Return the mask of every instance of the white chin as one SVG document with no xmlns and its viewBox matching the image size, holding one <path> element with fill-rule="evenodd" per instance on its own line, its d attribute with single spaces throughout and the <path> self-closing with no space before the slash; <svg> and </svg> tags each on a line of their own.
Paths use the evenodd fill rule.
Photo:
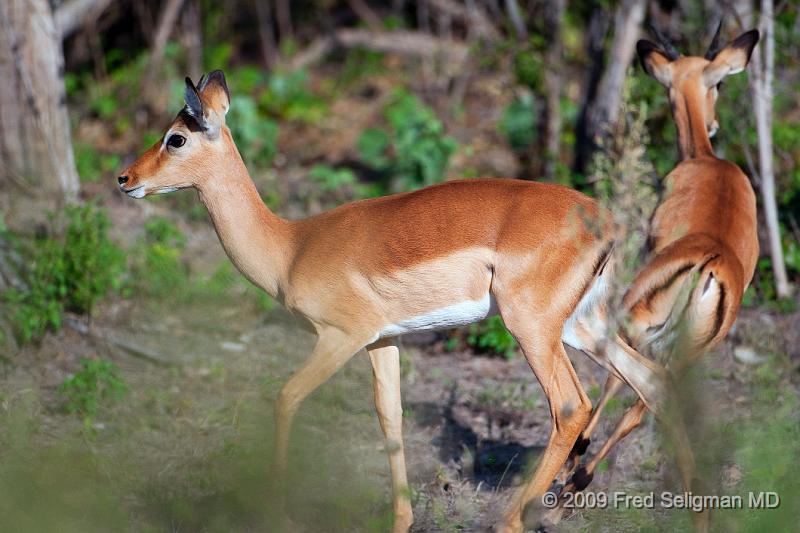
<svg viewBox="0 0 800 533">
<path fill-rule="evenodd" d="M 179 187 L 169 187 L 160 189 L 154 192 L 157 194 L 163 194 L 173 192 L 179 190 Z"/>
<path fill-rule="evenodd" d="M 145 188 L 146 187 L 142 186 L 140 187 L 135 189 L 127 192 L 126 194 L 131 197 L 133 198 L 140 199 L 144 197 L 145 195 Z"/>
<path fill-rule="evenodd" d="M 717 132 L 718 131 L 718 127 L 715 127 L 708 131 L 709 138 L 713 138 Z"/>
</svg>

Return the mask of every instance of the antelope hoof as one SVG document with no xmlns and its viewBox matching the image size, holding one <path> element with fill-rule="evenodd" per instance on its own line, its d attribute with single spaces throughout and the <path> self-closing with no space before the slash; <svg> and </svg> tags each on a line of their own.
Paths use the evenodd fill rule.
<svg viewBox="0 0 800 533">
<path fill-rule="evenodd" d="M 574 473 L 572 478 L 572 482 L 577 492 L 584 490 L 591 482 L 593 479 L 593 473 L 589 473 L 584 466 L 580 466 Z"/>
<path fill-rule="evenodd" d="M 591 440 L 588 438 L 579 437 L 576 441 L 570 454 L 572 456 L 581 456 L 585 454 L 590 444 Z"/>
<path fill-rule="evenodd" d="M 395 518 L 392 529 L 392 533 L 408 533 L 413 523 L 413 517 L 398 514 Z"/>
<path fill-rule="evenodd" d="M 523 526 L 521 520 L 517 518 L 518 519 L 507 519 L 502 522 L 495 525 L 493 529 L 493 533 L 523 533 Z"/>
</svg>

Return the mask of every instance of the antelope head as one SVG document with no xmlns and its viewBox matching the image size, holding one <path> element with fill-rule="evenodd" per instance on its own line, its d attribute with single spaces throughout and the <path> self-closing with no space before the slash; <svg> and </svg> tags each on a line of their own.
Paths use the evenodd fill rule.
<svg viewBox="0 0 800 533">
<path fill-rule="evenodd" d="M 120 189 L 131 197 L 140 198 L 150 194 L 165 193 L 189 187 L 201 187 L 209 180 L 214 179 L 214 170 L 222 168 L 231 160 L 231 150 L 238 155 L 229 130 L 225 124 L 225 117 L 230 105 L 230 97 L 223 72 L 217 70 L 201 78 L 197 86 L 187 76 L 185 92 L 185 105 L 173 121 L 162 138 L 137 159 L 118 179 Z"/>
<path fill-rule="evenodd" d="M 704 57 L 681 55 L 663 35 L 653 28 L 659 44 L 646 40 L 640 40 L 637 44 L 637 53 L 645 70 L 668 89 L 671 106 L 679 127 L 681 119 L 694 120 L 701 119 L 709 138 L 719 129 L 715 109 L 719 86 L 726 76 L 740 72 L 747 66 L 752 52 L 759 39 L 759 31 L 750 30 L 723 46 L 719 46 L 720 31 L 722 24 L 721 22 L 712 41 Z"/>
</svg>

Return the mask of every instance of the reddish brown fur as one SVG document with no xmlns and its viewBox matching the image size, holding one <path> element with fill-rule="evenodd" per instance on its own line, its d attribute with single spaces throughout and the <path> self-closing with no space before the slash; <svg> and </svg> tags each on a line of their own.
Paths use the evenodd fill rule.
<svg viewBox="0 0 800 533">
<path fill-rule="evenodd" d="M 614 237 L 609 214 L 601 214 L 593 200 L 571 189 L 555 185 L 513 180 L 473 180 L 450 182 L 414 192 L 355 202 L 304 220 L 286 222 L 270 212 L 260 199 L 224 122 L 228 96 L 220 73 L 199 86 L 199 101 L 194 85 L 187 83 L 187 104 L 195 119 L 183 111 L 171 125 L 167 135 L 133 164 L 119 181 L 124 191 L 136 197 L 186 187 L 195 187 L 208 210 L 224 248 L 239 271 L 312 325 L 319 337 L 315 350 L 281 390 L 276 409 L 277 439 L 274 479 L 283 479 L 292 418 L 303 399 L 366 345 L 374 368 L 376 407 L 387 439 L 395 440 L 389 453 L 394 482 L 395 531 L 406 531 L 412 520 L 402 453 L 399 374 L 396 340 L 379 336 L 387 328 L 435 311 L 493 297 L 510 331 L 514 334 L 548 398 L 554 423 L 550 443 L 531 481 L 514 498 L 499 529 L 520 532 L 522 511 L 527 503 L 546 490 L 590 416 L 591 405 L 572 368 L 561 341 L 564 324 L 597 277 L 598 266 Z M 167 141 L 174 135 L 185 137 L 185 144 L 173 148 Z"/>
<path fill-rule="evenodd" d="M 684 367 L 724 338 L 735 320 L 744 290 L 752 278 L 758 256 L 755 195 L 748 179 L 738 166 L 715 157 L 708 133 L 716 128 L 715 105 L 718 84 L 724 76 L 743 70 L 758 39 L 758 32 L 747 32 L 731 43 L 711 60 L 698 57 L 680 57 L 672 62 L 652 43 L 641 40 L 637 47 L 646 70 L 667 87 L 678 132 L 678 145 L 681 161 L 666 179 L 667 197 L 656 211 L 650 237 L 653 248 L 650 258 L 624 297 L 624 303 L 630 314 L 627 333 L 636 349 L 656 352 L 655 356 L 666 365 L 671 354 L 669 345 L 678 340 L 674 337 L 662 344 L 655 334 L 666 328 L 669 334 L 683 321 L 678 347 L 682 357 L 675 372 L 680 375 Z M 645 404 L 640 400 L 625 415 L 601 450 L 580 474 L 590 479 L 595 468 L 613 446 L 641 422 Z M 681 418 L 672 419 L 674 441 L 685 490 L 692 490 L 694 462 Z M 611 375 L 583 438 L 595 427 L 603 407 L 623 383 Z M 693 515 L 697 529 L 707 529 L 708 513 Z M 682 293 L 688 294 L 688 300 L 682 301 Z"/>
</svg>

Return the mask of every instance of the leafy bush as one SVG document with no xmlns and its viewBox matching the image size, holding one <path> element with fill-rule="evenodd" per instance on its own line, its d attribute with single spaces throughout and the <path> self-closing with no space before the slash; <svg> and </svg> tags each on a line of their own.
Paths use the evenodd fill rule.
<svg viewBox="0 0 800 533">
<path fill-rule="evenodd" d="M 277 152 L 278 123 L 260 113 L 255 99 L 248 95 L 241 95 L 233 94 L 227 122 L 243 158 L 247 164 L 265 166 L 269 165 Z"/>
<path fill-rule="evenodd" d="M 295 120 L 311 124 L 319 122 L 327 110 L 324 100 L 311 92 L 308 87 L 308 75 L 303 69 L 292 71 L 275 71 L 269 77 L 266 90 L 261 94 L 259 101 L 270 114 L 288 120 Z"/>
<path fill-rule="evenodd" d="M 144 223 L 145 235 L 138 245 L 135 255 L 136 261 L 133 269 L 136 275 L 137 282 L 147 293 L 156 294 L 174 290 L 175 286 L 185 281 L 187 272 L 181 261 L 181 257 L 186 240 L 181 231 L 171 222 L 167 219 L 162 217 L 153 217 Z"/>
<path fill-rule="evenodd" d="M 113 362 L 83 358 L 80 362 L 82 369 L 60 384 L 58 390 L 66 399 L 66 408 L 68 412 L 83 415 L 85 420 L 89 421 L 96 416 L 101 400 L 119 400 L 127 391 L 127 387 L 118 374 L 119 369 Z"/>
<path fill-rule="evenodd" d="M 386 178 L 386 185 L 389 190 L 406 190 L 442 181 L 450 159 L 457 147 L 456 141 L 445 135 L 443 125 L 432 110 L 421 102 L 416 96 L 404 91 L 397 91 L 390 103 L 383 111 L 390 130 L 376 129 L 367 129 L 358 139 L 357 146 L 361 159 L 368 165 L 385 174 Z"/>
<path fill-rule="evenodd" d="M 120 157 L 116 154 L 103 154 L 97 151 L 93 145 L 81 142 L 75 142 L 74 147 L 76 165 L 81 181 L 88 182 L 96 182 L 101 180 L 102 176 L 110 173 L 119 168 L 120 162 Z"/>
<path fill-rule="evenodd" d="M 536 140 L 537 132 L 537 112 L 533 98 L 530 93 L 526 93 L 511 103 L 504 111 L 498 126 L 499 131 L 506 137 L 509 143 L 514 150 L 519 152 L 525 150 Z"/>
<path fill-rule="evenodd" d="M 359 183 L 355 174 L 351 169 L 344 167 L 336 168 L 322 164 L 313 166 L 309 173 L 309 178 L 319 185 L 322 192 L 335 194 L 342 200 L 349 199 L 353 197 L 360 198 L 379 195 L 380 191 L 374 191 L 367 185 Z"/>
<path fill-rule="evenodd" d="M 19 339 L 23 343 L 39 339 L 49 329 L 58 330 L 64 310 L 90 314 L 97 301 L 107 294 L 109 290 L 119 287 L 119 279 L 124 267 L 123 253 L 108 237 L 109 220 L 104 212 L 91 204 L 82 206 L 67 206 L 62 217 L 51 219 L 51 228 L 65 227 L 62 235 L 55 237 L 44 237 L 34 241 L 30 247 L 22 252 L 27 259 L 28 268 L 21 275 L 25 285 L 24 289 L 10 288 L 3 297 L 12 307 L 12 320 Z"/>
<path fill-rule="evenodd" d="M 481 322 L 471 325 L 467 339 L 468 345 L 486 352 L 502 355 L 508 359 L 512 359 L 518 346 L 517 342 L 511 334 L 506 328 L 501 317 L 498 315 L 489 318 Z"/>
<path fill-rule="evenodd" d="M 544 68 L 540 56 L 534 52 L 529 50 L 523 50 L 515 54 L 513 67 L 515 76 L 519 84 L 526 86 L 536 91 L 540 91 L 543 84 L 543 76 Z"/>
<path fill-rule="evenodd" d="M 352 170 L 345 168 L 334 168 L 330 166 L 319 164 L 312 167 L 309 173 L 310 178 L 320 185 L 321 189 L 326 192 L 336 191 L 346 187 L 352 187 L 357 185 L 356 177 Z"/>
</svg>

